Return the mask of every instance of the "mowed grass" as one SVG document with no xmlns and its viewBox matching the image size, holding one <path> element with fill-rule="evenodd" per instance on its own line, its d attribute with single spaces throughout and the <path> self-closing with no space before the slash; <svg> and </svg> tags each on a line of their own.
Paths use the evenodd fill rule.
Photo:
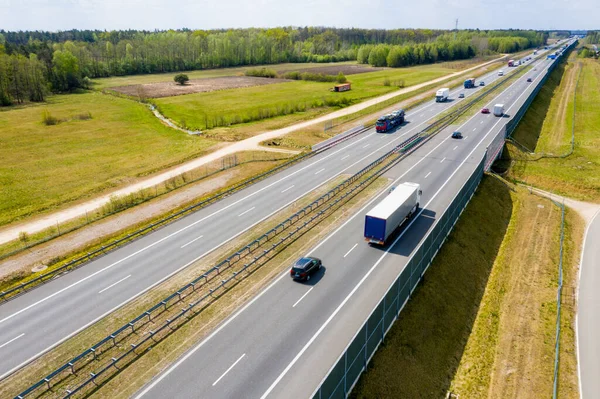
<svg viewBox="0 0 600 399">
<path fill-rule="evenodd" d="M 0 199 L 0 225 L 89 196 L 94 193 L 125 184 L 140 176 L 180 163 L 185 160 L 206 152 L 216 142 L 199 137 L 193 137 L 162 125 L 145 106 L 128 100 L 98 93 L 86 93 L 51 96 L 46 104 L 0 109 Z M 55 117 L 68 120 L 57 125 L 47 126 L 41 122 L 41 113 L 46 109 Z M 93 117 L 89 120 L 71 120 L 75 115 L 90 112 Z"/>
<path fill-rule="evenodd" d="M 501 182 L 485 177 L 479 188 L 425 275 L 423 283 L 418 286 L 410 300 L 391 329 L 352 393 L 352 398 L 443 398 L 446 394 L 463 353 L 476 317 L 478 308 L 485 291 L 494 260 L 500 248 L 511 216 L 513 203 L 508 189 Z"/>
<path fill-rule="evenodd" d="M 193 129 L 204 129 L 213 127 L 215 120 L 221 118 L 229 123 L 236 123 L 268 111 L 277 116 L 280 109 L 300 107 L 301 111 L 319 108 L 333 109 L 337 107 L 336 102 L 343 99 L 348 104 L 357 103 L 366 99 L 381 95 L 399 89 L 393 85 L 385 86 L 384 81 L 388 78 L 391 82 L 403 80 L 406 87 L 424 82 L 456 72 L 450 63 L 405 68 L 391 69 L 347 76 L 352 85 L 352 91 L 337 93 L 330 91 L 334 84 L 308 81 L 295 81 L 262 86 L 234 89 L 161 98 L 154 100 L 163 114 L 178 123 Z"/>
<path fill-rule="evenodd" d="M 535 161 L 530 161 L 528 156 L 519 148 L 508 145 L 508 155 L 514 164 L 509 173 L 509 177 L 563 195 L 587 201 L 600 202 L 600 63 L 596 60 L 571 58 L 564 71 L 560 68 L 554 71 L 545 88 L 542 89 L 514 133 L 516 140 L 537 153 L 558 155 L 567 154 L 570 149 L 571 131 L 573 124 L 573 94 L 580 63 L 582 68 L 577 90 L 576 113 L 574 125 L 575 145 L 573 154 L 565 158 L 545 158 Z"/>
<path fill-rule="evenodd" d="M 549 201 L 530 194 L 524 189 L 510 190 L 501 180 L 485 176 L 481 185 L 411 299 L 403 311 L 352 393 L 352 398 L 444 398 L 449 391 L 461 398 L 530 398 L 551 397 L 552 392 L 560 220 L 560 210 Z M 577 262 L 583 228 L 582 219 L 568 211 L 566 226 L 564 284 L 561 347 L 560 397 L 577 398 L 577 380 L 573 322 L 574 318 L 574 301 L 572 295 L 576 281 Z"/>
<path fill-rule="evenodd" d="M 316 68 L 333 65 L 356 65 L 356 61 L 347 61 L 349 62 L 329 63 L 291 63 L 264 65 L 259 65 L 203 70 L 187 71 L 181 72 L 187 74 L 190 79 L 214 78 L 217 77 L 242 75 L 249 69 L 265 68 L 277 71 L 292 71 L 300 69 L 312 68 Z M 102 89 L 119 86 L 173 81 L 173 77 L 180 72 L 171 72 L 167 73 L 123 76 L 119 77 L 99 78 L 93 80 L 94 89 Z"/>
</svg>

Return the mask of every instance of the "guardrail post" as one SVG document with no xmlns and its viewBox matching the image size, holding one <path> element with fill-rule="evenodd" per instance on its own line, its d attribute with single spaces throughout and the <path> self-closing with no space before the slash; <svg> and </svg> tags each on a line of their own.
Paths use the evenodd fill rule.
<svg viewBox="0 0 600 399">
<path fill-rule="evenodd" d="M 96 374 L 92 372 L 90 372 L 90 375 L 92 383 L 94 383 L 94 385 L 97 385 L 95 381 Z"/>
<path fill-rule="evenodd" d="M 145 312 L 145 313 L 148 317 L 148 321 L 151 322 L 152 322 L 152 320 L 151 313 L 148 311 Z"/>
<path fill-rule="evenodd" d="M 112 338 L 113 346 L 116 346 L 116 342 L 114 334 L 111 334 L 110 336 L 111 340 Z"/>
<path fill-rule="evenodd" d="M 132 333 L 135 333 L 135 328 L 133 323 L 131 322 L 128 323 L 132 330 Z"/>
<path fill-rule="evenodd" d="M 93 355 L 93 359 L 96 360 L 97 360 L 96 350 L 94 348 L 90 348 L 90 352 L 91 351 Z"/>
<path fill-rule="evenodd" d="M 44 378 L 44 380 L 46 383 L 48 387 L 49 390 L 51 388 L 50 384 L 50 380 L 48 378 Z"/>
<path fill-rule="evenodd" d="M 72 374 L 75 374 L 74 369 L 73 363 L 71 362 L 69 362 L 68 365 L 70 368 Z"/>
</svg>

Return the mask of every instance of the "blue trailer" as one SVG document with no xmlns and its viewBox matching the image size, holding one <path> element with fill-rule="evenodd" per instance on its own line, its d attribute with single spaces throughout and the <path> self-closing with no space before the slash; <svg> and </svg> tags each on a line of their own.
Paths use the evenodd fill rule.
<svg viewBox="0 0 600 399">
<path fill-rule="evenodd" d="M 475 83 L 475 78 L 470 78 L 464 81 L 464 87 L 465 89 L 474 88 L 476 86 Z"/>
<path fill-rule="evenodd" d="M 395 230 L 406 220 L 412 217 L 418 211 L 420 199 L 422 193 L 419 184 L 406 182 L 397 187 L 383 200 L 366 214 L 365 219 L 364 237 L 366 241 L 372 244 L 385 245 L 386 241 Z"/>
</svg>

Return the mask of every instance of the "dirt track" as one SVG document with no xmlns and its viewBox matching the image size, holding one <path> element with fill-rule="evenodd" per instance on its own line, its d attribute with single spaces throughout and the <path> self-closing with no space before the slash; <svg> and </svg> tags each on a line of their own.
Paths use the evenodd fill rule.
<svg viewBox="0 0 600 399">
<path fill-rule="evenodd" d="M 345 75 L 359 74 L 363 73 L 374 72 L 380 71 L 386 68 L 381 68 L 364 65 L 325 65 L 321 67 L 303 68 L 294 70 L 293 72 L 301 72 L 318 73 L 328 75 L 337 75 L 340 71 Z M 278 74 L 283 74 L 291 72 L 289 69 L 285 71 L 277 71 Z"/>
<path fill-rule="evenodd" d="M 276 79 L 256 77 L 240 76 L 229 76 L 225 77 L 197 79 L 190 80 L 186 85 L 180 85 L 174 82 L 164 82 L 136 85 L 120 86 L 109 89 L 126 95 L 137 97 L 157 98 L 204 92 L 208 92 L 228 89 L 250 87 L 285 82 L 289 80 L 283 79 Z"/>
</svg>

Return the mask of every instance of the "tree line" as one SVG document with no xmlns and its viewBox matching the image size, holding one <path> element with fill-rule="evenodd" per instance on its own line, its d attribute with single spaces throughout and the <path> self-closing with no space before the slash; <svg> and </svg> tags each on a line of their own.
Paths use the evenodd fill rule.
<svg viewBox="0 0 600 399">
<path fill-rule="evenodd" d="M 403 66 L 468 58 L 483 52 L 511 52 L 546 41 L 543 33 L 532 31 L 484 31 L 474 30 L 454 32 L 425 29 L 380 30 L 376 29 L 341 29 L 317 27 L 292 28 L 292 26 L 267 29 L 194 30 L 144 31 L 131 30 L 119 31 L 75 30 L 60 32 L 8 32 L 0 30 L 0 54 L 2 61 L 0 68 L 0 103 L 4 105 L 26 101 L 43 101 L 46 91 L 65 92 L 90 85 L 90 78 L 139 74 L 173 72 L 213 68 L 293 62 L 332 62 L 353 60 L 378 66 Z"/>
</svg>

